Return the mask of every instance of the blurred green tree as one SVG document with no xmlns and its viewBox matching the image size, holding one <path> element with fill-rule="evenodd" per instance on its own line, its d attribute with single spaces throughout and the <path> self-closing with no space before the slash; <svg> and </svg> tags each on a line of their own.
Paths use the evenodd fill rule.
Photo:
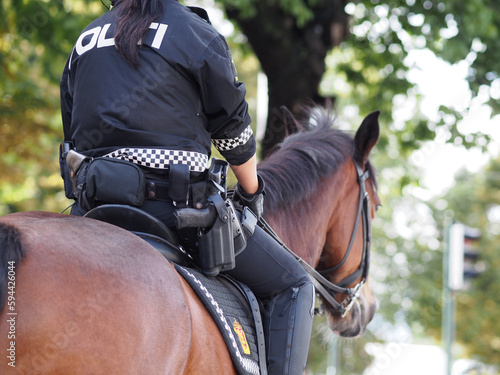
<svg viewBox="0 0 500 375">
<path fill-rule="evenodd" d="M 442 0 L 393 0 L 387 3 L 376 0 L 363 0 L 352 2 L 345 0 L 328 1 L 324 0 L 230 0 L 221 2 L 229 17 L 239 25 L 269 78 L 269 113 L 266 134 L 261 144 L 264 156 L 284 135 L 284 129 L 272 115 L 283 104 L 296 111 L 307 100 L 321 101 L 320 97 L 336 99 L 336 89 L 322 89 L 321 80 L 328 77 L 330 85 L 340 76 L 350 87 L 348 100 L 358 106 L 363 114 L 378 109 L 382 110 L 382 121 L 390 123 L 394 96 L 406 95 L 413 85 L 408 79 L 408 69 L 405 60 L 411 50 L 427 48 L 452 64 L 465 59 L 470 65 L 468 78 L 473 96 L 483 94 L 491 106 L 498 110 L 500 57 L 499 46 L 500 6 L 498 2 L 479 0 L 470 1 Z M 392 135 L 397 145 L 402 151 L 415 149 L 419 142 L 435 138 L 436 125 L 447 127 L 453 133 L 452 142 L 459 141 L 470 146 L 474 144 L 475 138 L 467 140 L 456 128 L 456 121 L 452 124 L 441 122 L 429 126 L 427 119 L 418 113 L 407 122 L 405 131 Z M 440 115 L 451 114 L 458 119 L 464 114 L 449 108 L 442 108 Z"/>
<path fill-rule="evenodd" d="M 500 327 L 496 324 L 497 312 L 500 307 L 500 226 L 500 159 L 496 159 L 480 172 L 474 173 L 463 170 L 456 175 L 456 184 L 444 196 L 424 202 L 408 197 L 398 203 L 394 199 L 391 203 L 398 209 L 391 212 L 391 218 L 383 218 L 384 226 L 375 226 L 374 245 L 380 251 L 375 254 L 375 266 L 371 276 L 375 280 L 371 287 L 382 302 L 378 312 L 388 321 L 395 323 L 402 320 L 410 327 L 415 340 L 430 343 L 439 343 L 441 338 L 443 253 L 445 249 L 445 233 L 453 220 L 481 229 L 480 252 L 480 267 L 484 272 L 467 283 L 465 290 L 457 292 L 456 341 L 461 350 L 454 353 L 462 358 L 473 358 L 492 365 L 500 366 Z M 395 223 L 391 230 L 388 224 L 391 220 Z"/>
<path fill-rule="evenodd" d="M 44 1 L 13 1 L 5 0 L 0 3 L 0 144 L 0 202 L 5 202 L 9 205 L 0 205 L 0 213 L 31 209 L 46 209 L 59 210 L 67 202 L 61 192 L 61 180 L 57 178 L 58 168 L 57 145 L 62 138 L 59 110 L 59 94 L 58 85 L 63 66 L 75 40 L 85 25 L 102 12 L 102 5 L 97 2 L 78 0 L 69 2 L 64 0 Z"/>
</svg>

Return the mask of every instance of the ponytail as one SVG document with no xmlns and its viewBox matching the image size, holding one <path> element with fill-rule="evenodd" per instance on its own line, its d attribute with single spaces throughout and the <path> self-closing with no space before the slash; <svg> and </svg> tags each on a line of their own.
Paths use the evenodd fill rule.
<svg viewBox="0 0 500 375">
<path fill-rule="evenodd" d="M 163 0 L 122 0 L 116 2 L 116 7 L 113 11 L 117 12 L 118 24 L 115 36 L 115 44 L 121 56 L 135 68 L 140 67 L 140 62 L 138 50 L 138 44 L 142 39 L 150 27 L 151 23 L 160 17 L 163 13 L 164 9 Z"/>
</svg>

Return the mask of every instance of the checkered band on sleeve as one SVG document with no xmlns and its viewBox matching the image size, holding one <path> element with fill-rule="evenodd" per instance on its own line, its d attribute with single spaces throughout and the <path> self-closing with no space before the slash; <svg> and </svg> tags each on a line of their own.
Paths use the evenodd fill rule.
<svg viewBox="0 0 500 375">
<path fill-rule="evenodd" d="M 187 164 L 192 172 L 204 172 L 208 163 L 208 156 L 204 154 L 196 152 L 177 150 L 155 149 L 131 148 L 121 148 L 103 156 L 128 161 L 146 167 L 160 169 L 166 169 L 171 164 Z"/>
<path fill-rule="evenodd" d="M 229 151 L 239 146 L 243 145 L 249 141 L 253 134 L 253 131 L 249 125 L 239 136 L 235 138 L 221 139 L 212 139 L 212 142 L 217 150 L 222 152 L 225 151 Z"/>
</svg>

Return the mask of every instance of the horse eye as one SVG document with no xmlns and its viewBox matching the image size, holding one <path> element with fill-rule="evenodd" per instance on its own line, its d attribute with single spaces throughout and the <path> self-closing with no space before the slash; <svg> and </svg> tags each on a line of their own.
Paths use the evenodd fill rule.
<svg viewBox="0 0 500 375">
<path fill-rule="evenodd" d="M 376 212 L 378 212 L 379 208 L 382 207 L 382 204 L 377 204 L 375 207 Z"/>
</svg>

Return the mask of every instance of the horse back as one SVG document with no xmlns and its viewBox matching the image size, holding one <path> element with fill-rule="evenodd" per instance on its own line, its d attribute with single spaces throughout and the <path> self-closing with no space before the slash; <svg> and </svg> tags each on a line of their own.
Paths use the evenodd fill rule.
<svg viewBox="0 0 500 375">
<path fill-rule="evenodd" d="M 6 302 L 1 310 L 0 340 L 13 348 L 13 361 L 1 360 L 0 373 L 33 374 L 52 374 L 61 373 L 84 374 L 100 373 L 115 374 L 182 374 L 190 367 L 190 358 L 197 358 L 197 347 L 193 348 L 193 336 L 199 336 L 204 329 L 197 322 L 207 323 L 207 313 L 174 268 L 153 248 L 135 235 L 105 223 L 85 218 L 41 212 L 11 214 L 0 218 L 0 250 L 10 258 L 14 257 L 17 263 L 12 278 L 15 284 L 10 307 Z M 9 253 L 5 251 L 12 244 L 17 244 Z M 203 339 L 195 345 L 203 345 Z M 5 291 L 5 280 L 1 286 Z"/>
</svg>

